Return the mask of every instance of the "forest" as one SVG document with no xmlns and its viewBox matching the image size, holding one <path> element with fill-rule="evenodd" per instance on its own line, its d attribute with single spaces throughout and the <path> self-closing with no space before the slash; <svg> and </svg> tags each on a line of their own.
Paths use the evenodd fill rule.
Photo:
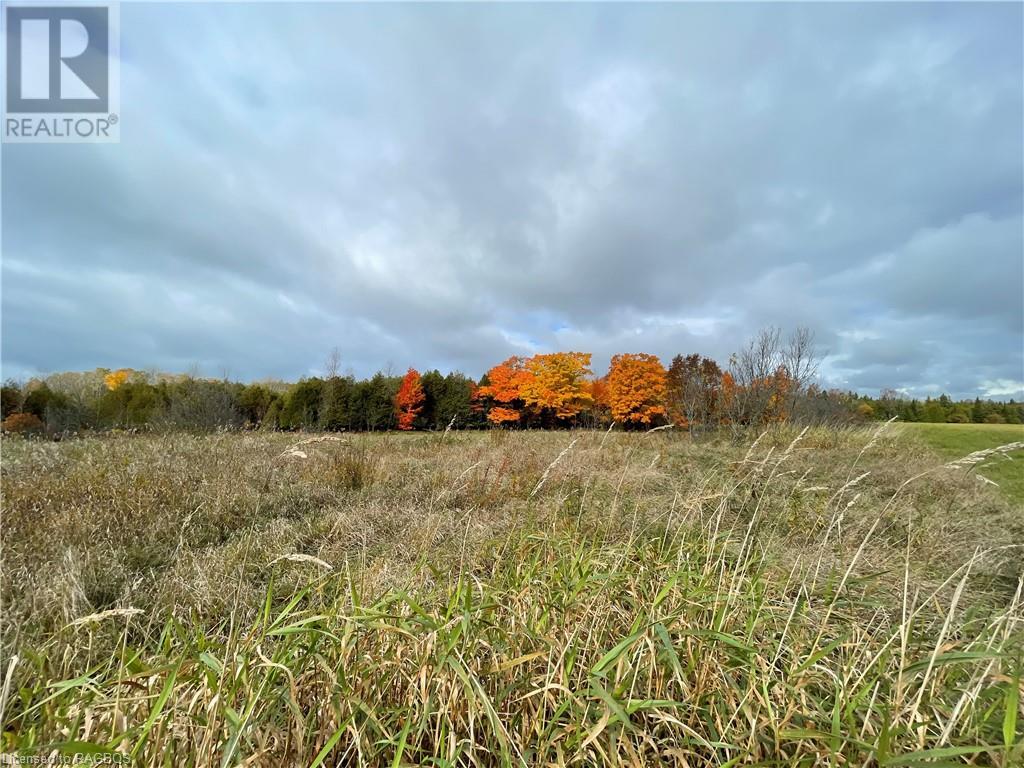
<svg viewBox="0 0 1024 768">
<path fill-rule="evenodd" d="M 818 361 L 811 332 L 801 328 L 785 339 L 777 328 L 763 331 L 724 365 L 698 354 L 676 355 L 667 367 L 654 355 L 639 353 L 615 354 L 606 373 L 595 377 L 589 352 L 561 352 L 510 358 L 492 367 L 477 381 L 460 372 L 418 371 L 410 367 L 403 376 L 380 372 L 365 380 L 338 373 L 339 355 L 330 356 L 326 376 L 305 378 L 293 383 L 270 381 L 245 384 L 226 380 L 125 369 L 59 373 L 21 383 L 9 380 L 0 391 L 4 432 L 59 435 L 91 430 L 128 429 L 182 429 L 200 431 L 232 429 L 351 431 L 478 429 L 494 426 L 510 428 L 601 428 L 617 422 L 627 428 L 652 428 L 671 425 L 697 433 L 728 426 L 757 426 L 784 421 L 818 424 L 897 419 L 904 422 L 1020 424 L 1024 419 L 1024 404 L 976 399 L 956 402 L 947 395 L 921 400 L 904 397 L 889 388 L 876 397 L 821 387 L 816 380 Z"/>
</svg>

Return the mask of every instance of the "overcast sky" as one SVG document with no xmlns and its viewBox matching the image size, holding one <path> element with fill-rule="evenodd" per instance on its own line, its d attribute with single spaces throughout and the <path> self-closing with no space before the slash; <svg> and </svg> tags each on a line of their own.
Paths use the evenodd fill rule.
<svg viewBox="0 0 1024 768">
<path fill-rule="evenodd" d="M 343 368 L 364 376 L 379 368 L 459 369 L 475 377 L 509 355 L 559 350 L 591 351 L 599 374 L 615 352 L 704 353 L 722 361 L 759 327 L 808 325 L 816 331 L 828 383 L 872 393 L 889 386 L 914 393 L 1024 398 L 1024 187 L 1021 5 L 487 5 L 121 5 L 121 142 L 107 145 L 3 145 L 2 375 L 6 376 L 120 366 L 289 379 L 320 372 L 332 346 L 340 350 Z"/>
</svg>

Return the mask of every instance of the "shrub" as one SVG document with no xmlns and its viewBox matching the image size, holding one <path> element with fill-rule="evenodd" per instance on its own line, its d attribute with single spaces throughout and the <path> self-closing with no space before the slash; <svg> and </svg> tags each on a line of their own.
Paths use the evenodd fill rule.
<svg viewBox="0 0 1024 768">
<path fill-rule="evenodd" d="M 44 425 L 41 419 L 36 415 L 29 413 L 14 413 L 9 416 L 0 423 L 0 428 L 4 432 L 16 434 L 28 435 L 41 433 L 44 429 Z"/>
</svg>

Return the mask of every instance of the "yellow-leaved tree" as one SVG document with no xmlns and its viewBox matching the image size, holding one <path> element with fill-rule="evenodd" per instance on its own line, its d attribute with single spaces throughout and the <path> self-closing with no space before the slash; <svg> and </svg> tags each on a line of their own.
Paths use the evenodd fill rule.
<svg viewBox="0 0 1024 768">
<path fill-rule="evenodd" d="M 124 368 L 108 373 L 104 377 L 104 383 L 108 390 L 112 391 L 116 390 L 125 383 L 133 372 L 131 369 Z"/>
<path fill-rule="evenodd" d="M 531 375 L 526 379 L 522 388 L 522 398 L 528 407 L 534 408 L 543 415 L 549 415 L 561 420 L 571 419 L 593 405 L 592 386 L 588 378 L 591 374 L 590 366 L 591 354 L 579 352 L 560 352 L 535 355 L 526 362 L 526 368 Z"/>
</svg>

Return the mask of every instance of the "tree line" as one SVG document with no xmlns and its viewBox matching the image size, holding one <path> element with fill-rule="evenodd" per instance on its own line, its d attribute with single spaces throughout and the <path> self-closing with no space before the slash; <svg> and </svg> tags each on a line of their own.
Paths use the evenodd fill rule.
<svg viewBox="0 0 1024 768">
<path fill-rule="evenodd" d="M 291 384 L 276 381 L 246 384 L 187 375 L 177 376 L 122 369 L 117 371 L 99 369 L 87 373 L 64 373 L 21 385 L 7 381 L 0 392 L 4 431 L 61 433 L 111 429 L 183 429 L 201 431 L 243 429 L 357 431 L 378 431 L 398 428 L 395 398 L 402 379 L 381 373 L 361 381 L 352 376 L 310 377 Z M 424 429 L 444 428 L 454 416 L 461 428 L 485 425 L 470 406 L 475 383 L 463 374 L 431 371 L 420 377 L 425 400 L 415 426 Z"/>
<path fill-rule="evenodd" d="M 4 432 L 64 434 L 107 429 L 183 429 L 201 431 L 240 429 L 345 431 L 603 427 L 615 423 L 642 430 L 671 424 L 696 434 L 725 427 L 742 428 L 789 420 L 810 423 L 897 418 L 908 421 L 1022 422 L 1024 413 L 1020 404 L 983 401 L 955 403 L 945 396 L 933 401 L 906 400 L 888 390 L 877 398 L 821 388 L 815 381 L 819 359 L 811 332 L 801 328 L 784 338 L 779 328 L 762 330 L 723 367 L 713 359 L 696 354 L 674 356 L 667 367 L 654 355 L 635 353 L 615 355 L 606 374 L 594 376 L 589 352 L 560 352 L 510 358 L 490 368 L 478 381 L 458 372 L 408 370 L 402 377 L 379 372 L 366 380 L 340 374 L 338 353 L 328 358 L 326 375 L 289 383 L 274 381 L 247 384 L 188 375 L 149 373 L 128 369 L 62 373 L 20 384 L 8 381 L 0 392 Z"/>
<path fill-rule="evenodd" d="M 878 397 L 863 395 L 851 395 L 851 406 L 861 418 L 887 420 L 893 418 L 906 422 L 1000 424 L 1024 424 L 1024 403 L 1019 403 L 1012 399 L 1002 402 L 980 399 L 955 401 L 945 394 L 935 398 L 928 397 L 923 400 L 903 396 L 891 389 L 882 391 Z"/>
</svg>

